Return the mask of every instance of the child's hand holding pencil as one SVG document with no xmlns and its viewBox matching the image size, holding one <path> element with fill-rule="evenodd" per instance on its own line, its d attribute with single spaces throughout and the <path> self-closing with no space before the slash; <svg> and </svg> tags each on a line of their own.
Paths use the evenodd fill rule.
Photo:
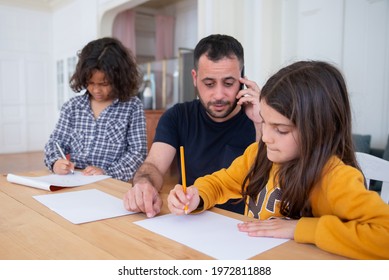
<svg viewBox="0 0 389 280">
<path fill-rule="evenodd" d="M 66 159 L 62 159 L 62 158 L 56 161 L 53 166 L 53 171 L 54 173 L 59 175 L 74 174 L 74 167 L 75 169 L 74 163 Z"/>
<path fill-rule="evenodd" d="M 171 213 L 178 215 L 182 215 L 187 214 L 198 208 L 200 201 L 200 199 L 197 188 L 195 186 L 191 186 L 186 188 L 186 194 L 184 191 L 182 185 L 178 184 L 170 191 L 167 201 L 169 209 Z"/>
<path fill-rule="evenodd" d="M 189 213 L 198 207 L 200 200 L 198 193 L 198 190 L 194 186 L 187 188 L 186 183 L 185 159 L 184 152 L 184 148 L 182 145 L 180 148 L 181 169 L 182 185 L 177 184 L 174 189 L 170 191 L 168 198 L 168 207 L 171 212 L 177 215 L 187 214 Z"/>
<path fill-rule="evenodd" d="M 69 173 L 74 174 L 74 170 L 75 166 L 71 161 L 67 159 L 58 142 L 55 142 L 55 144 L 57 148 L 60 153 L 62 158 L 57 160 L 54 164 L 53 167 L 53 172 L 57 174 L 64 175 Z"/>
</svg>

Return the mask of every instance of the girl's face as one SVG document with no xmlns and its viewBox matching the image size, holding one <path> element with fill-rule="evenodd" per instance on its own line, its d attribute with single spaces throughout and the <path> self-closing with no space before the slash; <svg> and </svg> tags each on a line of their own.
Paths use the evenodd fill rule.
<svg viewBox="0 0 389 280">
<path fill-rule="evenodd" d="M 267 150 L 267 158 L 274 163 L 284 163 L 297 158 L 299 155 L 299 140 L 297 128 L 295 126 L 290 120 L 266 104 L 265 100 L 261 100 L 260 105 L 260 114 L 263 120 L 262 125 L 262 141 L 266 144 Z"/>
<path fill-rule="evenodd" d="M 112 90 L 110 83 L 106 80 L 104 72 L 97 70 L 95 71 L 94 71 L 91 77 L 88 82 L 87 89 L 91 95 L 91 98 L 98 102 L 106 102 L 112 100 L 112 97 L 110 97 L 110 94 Z"/>
</svg>

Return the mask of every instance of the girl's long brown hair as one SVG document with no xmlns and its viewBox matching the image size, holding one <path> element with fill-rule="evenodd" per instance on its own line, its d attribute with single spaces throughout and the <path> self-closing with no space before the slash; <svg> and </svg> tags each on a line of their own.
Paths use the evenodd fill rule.
<svg viewBox="0 0 389 280">
<path fill-rule="evenodd" d="M 299 218 L 303 216 L 312 216 L 309 196 L 315 183 L 319 180 L 325 165 L 332 155 L 336 155 L 346 164 L 359 168 L 356 160 L 352 142 L 351 125 L 351 112 L 346 85 L 342 75 L 339 70 L 330 64 L 319 61 L 300 61 L 283 68 L 269 79 L 264 86 L 261 92 L 260 100 L 264 100 L 269 106 L 292 121 L 299 133 L 300 154 L 297 159 L 281 164 L 276 174 L 276 182 L 282 191 L 280 211 L 282 215 L 292 218 Z M 242 192 L 244 199 L 248 197 L 255 199 L 259 193 L 267 184 L 272 163 L 267 159 L 266 148 L 265 144 L 260 140 L 256 160 L 242 184 Z"/>
</svg>

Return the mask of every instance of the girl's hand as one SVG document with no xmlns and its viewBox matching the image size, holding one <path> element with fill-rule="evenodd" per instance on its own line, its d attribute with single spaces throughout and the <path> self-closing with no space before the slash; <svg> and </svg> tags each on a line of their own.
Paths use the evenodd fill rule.
<svg viewBox="0 0 389 280">
<path fill-rule="evenodd" d="M 177 215 L 181 215 L 185 214 L 185 206 L 189 207 L 188 208 L 187 213 L 191 212 L 197 208 L 200 202 L 200 199 L 197 188 L 193 186 L 186 188 L 186 195 L 183 190 L 182 185 L 178 184 L 170 192 L 167 199 L 168 205 L 170 212 Z"/>
<path fill-rule="evenodd" d="M 82 171 L 83 175 L 89 176 L 92 175 L 105 175 L 105 174 L 104 170 L 98 167 L 94 166 L 89 166 L 87 167 Z"/>
<path fill-rule="evenodd" d="M 279 218 L 274 218 L 276 219 L 254 221 L 246 222 L 238 224 L 238 229 L 243 232 L 247 232 L 249 236 L 281 238 L 294 239 L 294 234 L 295 230 L 298 220 L 291 220 Z"/>
<path fill-rule="evenodd" d="M 71 161 L 64 159 L 59 159 L 54 163 L 53 167 L 53 171 L 55 174 L 64 175 L 68 174 L 74 170 L 75 166 Z"/>
</svg>

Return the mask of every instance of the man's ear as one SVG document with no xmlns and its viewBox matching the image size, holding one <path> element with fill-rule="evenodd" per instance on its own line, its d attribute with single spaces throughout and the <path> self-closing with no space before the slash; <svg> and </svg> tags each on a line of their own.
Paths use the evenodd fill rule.
<svg viewBox="0 0 389 280">
<path fill-rule="evenodd" d="M 192 74 L 193 82 L 194 87 L 197 87 L 197 73 L 195 69 L 192 69 L 191 74 Z"/>
</svg>

